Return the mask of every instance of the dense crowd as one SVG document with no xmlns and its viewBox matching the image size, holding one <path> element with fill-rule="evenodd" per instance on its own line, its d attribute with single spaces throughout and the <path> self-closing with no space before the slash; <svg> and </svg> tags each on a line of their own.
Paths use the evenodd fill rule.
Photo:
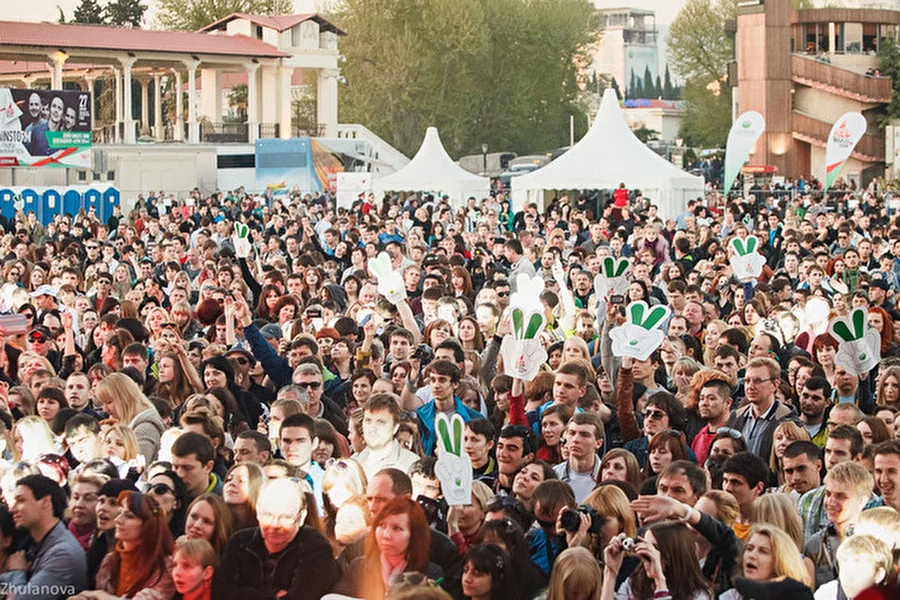
<svg viewBox="0 0 900 600">
<path fill-rule="evenodd" d="M 682 214 L 661 216 L 652 201 L 622 185 L 606 205 L 594 196 L 564 196 L 514 212 L 502 194 L 453 206 L 446 197 L 362 195 L 350 209 L 336 209 L 331 196 L 290 193 L 270 199 L 234 192 L 177 199 L 162 192 L 139 196 L 126 216 L 117 208 L 105 224 L 92 211 L 58 217 L 44 227 L 31 213 L 3 220 L 0 351 L 0 595 L 17 599 L 231 599 L 406 598 L 668 600 L 897 597 L 900 538 L 900 222 L 875 185 L 837 195 L 765 194 L 727 200 L 715 193 L 689 202 Z M 546 362 L 529 382 L 507 375 L 500 347 L 511 330 L 509 304 L 519 273 L 543 278 Z M 645 360 L 616 357 L 609 332 L 624 322 L 626 305 L 636 301 L 671 307 L 662 344 Z M 880 337 L 881 363 L 859 377 L 834 363 L 841 344 L 827 332 L 828 320 L 859 307 Z M 450 505 L 442 491 L 440 414 L 463 418 L 462 450 L 474 473 L 470 501 Z M 759 278 L 739 280 L 730 267 L 731 238 L 758 237 L 766 264 Z M 607 294 L 594 284 L 607 256 L 631 258 L 625 294 Z M 406 292 L 384 297 L 370 262 L 384 252 Z"/>
</svg>

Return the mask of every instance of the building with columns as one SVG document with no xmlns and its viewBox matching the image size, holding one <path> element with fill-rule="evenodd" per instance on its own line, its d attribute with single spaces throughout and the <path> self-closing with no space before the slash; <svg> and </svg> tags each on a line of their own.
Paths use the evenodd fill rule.
<svg viewBox="0 0 900 600">
<path fill-rule="evenodd" d="M 94 91 L 98 80 L 105 80 L 112 90 L 113 118 L 108 121 L 93 119 L 95 143 L 133 144 L 139 141 L 171 141 L 191 143 L 228 141 L 250 143 L 261 137 L 293 137 L 291 83 L 298 68 L 318 71 L 317 113 L 319 130 L 313 133 L 337 136 L 339 59 L 338 37 L 344 33 L 317 14 L 264 16 L 234 14 L 198 32 L 177 32 L 63 24 L 0 22 L 0 86 L 63 88 L 64 84 Z M 246 123 L 223 123 L 221 82 L 224 74 L 236 74 L 247 84 Z M 184 91 L 174 94 L 173 119 L 163 117 L 163 88 Z M 106 94 L 94 99 L 92 107 L 94 117 Z M 134 81 L 139 83 L 140 99 L 133 98 Z"/>
</svg>

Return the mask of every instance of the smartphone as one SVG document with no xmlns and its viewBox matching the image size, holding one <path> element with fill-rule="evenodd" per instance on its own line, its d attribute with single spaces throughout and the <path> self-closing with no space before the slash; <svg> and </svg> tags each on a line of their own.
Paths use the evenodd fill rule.
<svg viewBox="0 0 900 600">
<path fill-rule="evenodd" d="M 0 316 L 0 328 L 2 328 L 10 335 L 24 335 L 28 329 L 28 321 L 24 314 L 5 314 Z"/>
<path fill-rule="evenodd" d="M 625 299 L 623 295 L 620 294 L 610 295 L 610 303 L 613 304 L 624 304 Z"/>
</svg>

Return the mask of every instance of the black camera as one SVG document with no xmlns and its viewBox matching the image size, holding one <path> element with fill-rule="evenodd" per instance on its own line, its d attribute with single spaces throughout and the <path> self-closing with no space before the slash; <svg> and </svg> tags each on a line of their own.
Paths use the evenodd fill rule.
<svg viewBox="0 0 900 600">
<path fill-rule="evenodd" d="M 603 516 L 592 507 L 588 505 L 581 505 L 574 509 L 568 508 L 563 511 L 560 517 L 560 524 L 563 529 L 571 533 L 576 533 L 581 525 L 580 514 L 589 515 L 591 522 L 587 533 L 596 534 L 600 533 L 604 520 Z"/>
</svg>

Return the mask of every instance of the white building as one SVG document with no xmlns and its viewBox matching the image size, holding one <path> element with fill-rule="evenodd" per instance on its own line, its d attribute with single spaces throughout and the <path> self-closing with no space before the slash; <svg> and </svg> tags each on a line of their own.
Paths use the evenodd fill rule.
<svg viewBox="0 0 900 600">
<path fill-rule="evenodd" d="M 604 19 L 603 35 L 594 59 L 595 73 L 613 76 L 622 92 L 631 87 L 632 74 L 643 82 L 645 72 L 648 68 L 654 81 L 660 76 L 658 34 L 655 11 L 630 8 L 599 9 Z"/>
</svg>

